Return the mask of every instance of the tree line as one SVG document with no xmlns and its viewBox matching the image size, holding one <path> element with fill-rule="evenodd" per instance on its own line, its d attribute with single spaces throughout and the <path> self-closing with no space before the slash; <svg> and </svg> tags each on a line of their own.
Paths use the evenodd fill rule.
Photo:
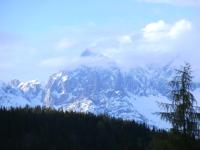
<svg viewBox="0 0 200 150">
<path fill-rule="evenodd" d="M 54 110 L 47 108 L 35 107 L 37 108 L 32 108 L 28 107 L 22 108 L 0 109 L 0 149 L 4 150 L 8 149 L 9 150 L 26 150 L 39 149 L 58 150 L 56 149 L 64 150 L 62 149 L 71 150 L 101 150 L 105 149 L 114 150 L 127 150 L 132 149 L 141 150 L 145 150 L 151 138 L 151 130 L 144 124 L 139 124 L 133 121 L 124 121 L 120 119 L 111 118 L 104 115 L 96 116 L 92 114 L 86 114 L 70 112 L 66 112 Z"/>
</svg>

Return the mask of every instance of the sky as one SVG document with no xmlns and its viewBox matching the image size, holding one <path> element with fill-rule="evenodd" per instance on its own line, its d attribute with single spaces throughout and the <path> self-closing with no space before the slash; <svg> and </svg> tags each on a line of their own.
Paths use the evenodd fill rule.
<svg viewBox="0 0 200 150">
<path fill-rule="evenodd" d="M 0 80 L 7 81 L 17 78 L 23 81 L 34 79 L 45 81 L 52 74 L 60 70 L 70 68 L 76 62 L 80 60 L 79 55 L 86 49 L 102 54 L 116 61 L 120 66 L 130 68 L 138 65 L 154 63 L 157 64 L 163 64 L 176 59 L 183 61 L 187 61 L 192 64 L 195 70 L 199 70 L 200 57 L 200 0 L 106 0 L 36 0 L 0 0 Z"/>
</svg>

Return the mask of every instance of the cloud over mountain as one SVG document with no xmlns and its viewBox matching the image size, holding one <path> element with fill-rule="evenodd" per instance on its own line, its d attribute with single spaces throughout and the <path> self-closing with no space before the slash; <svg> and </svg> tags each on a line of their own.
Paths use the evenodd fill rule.
<svg viewBox="0 0 200 150">
<path fill-rule="evenodd" d="M 83 34 L 76 39 L 76 42 L 71 49 L 74 50 L 80 49 L 80 54 L 73 57 L 68 57 L 65 53 L 69 53 L 69 49 L 63 49 L 63 54 L 59 54 L 56 57 L 46 58 L 40 62 L 40 67 L 57 68 L 67 68 L 84 64 L 94 64 L 95 62 L 101 65 L 105 65 L 108 63 L 103 63 L 103 59 L 98 57 L 97 55 L 91 55 L 88 57 L 80 57 L 83 47 L 87 48 L 100 56 L 105 56 L 109 58 L 117 63 L 124 68 L 131 68 L 139 65 L 154 64 L 164 65 L 169 62 L 175 59 L 181 63 L 187 61 L 195 64 L 198 60 L 195 54 L 199 53 L 199 49 L 198 51 L 199 44 L 198 40 L 199 36 L 199 30 L 194 23 L 186 19 L 181 19 L 174 22 L 168 22 L 163 19 L 153 22 L 151 22 L 143 26 L 140 30 L 136 32 L 132 31 L 119 33 L 119 32 L 111 30 L 109 33 L 104 30 L 90 29 L 80 32 L 85 34 Z M 85 37 L 88 37 L 88 40 L 85 40 Z"/>
<path fill-rule="evenodd" d="M 17 66 L 23 66 L 27 71 L 20 74 L 27 74 L 32 69 L 37 71 L 33 72 L 37 75 L 40 74 L 44 74 L 43 79 L 48 74 L 67 68 L 72 68 L 84 64 L 95 64 L 95 60 L 100 65 L 106 65 L 109 63 L 103 63 L 103 59 L 95 57 L 80 58 L 82 51 L 87 48 L 98 54 L 105 56 L 114 61 L 122 67 L 128 69 L 139 65 L 156 64 L 163 65 L 178 57 L 180 58 L 180 62 L 187 61 L 194 65 L 199 63 L 199 57 L 200 53 L 198 48 L 200 47 L 199 40 L 200 31 L 194 22 L 184 18 L 173 22 L 167 21 L 163 19 L 147 23 L 137 30 L 131 29 L 120 31 L 115 29 L 111 29 L 98 27 L 80 27 L 77 29 L 67 29 L 60 31 L 63 34 L 53 32 L 52 35 L 49 33 L 50 40 L 42 41 L 44 46 L 32 49 L 30 45 L 16 46 L 13 44 L 7 44 L 8 48 L 16 50 L 11 51 L 1 51 L 2 62 L 0 68 L 3 73 L 15 71 L 16 73 Z M 24 59 L 27 59 L 26 63 L 24 63 Z M 18 54 L 16 58 L 16 53 Z"/>
</svg>

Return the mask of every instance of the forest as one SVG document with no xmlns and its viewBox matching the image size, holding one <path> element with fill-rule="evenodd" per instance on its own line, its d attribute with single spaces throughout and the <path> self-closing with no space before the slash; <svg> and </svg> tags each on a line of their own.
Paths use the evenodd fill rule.
<svg viewBox="0 0 200 150">
<path fill-rule="evenodd" d="M 0 150 L 33 150 L 38 149 L 59 150 L 63 149 L 70 150 L 137 150 L 200 150 L 200 141 L 194 138 L 182 136 L 181 134 L 163 130 L 159 130 L 154 127 L 149 127 L 145 124 L 140 124 L 133 121 L 124 121 L 126 120 L 112 118 L 104 115 L 85 114 L 83 113 L 65 112 L 43 107 L 44 108 L 38 107 L 32 108 L 28 107 L 22 108 L 8 108 L 10 109 L 2 108 L 0 110 Z"/>
</svg>

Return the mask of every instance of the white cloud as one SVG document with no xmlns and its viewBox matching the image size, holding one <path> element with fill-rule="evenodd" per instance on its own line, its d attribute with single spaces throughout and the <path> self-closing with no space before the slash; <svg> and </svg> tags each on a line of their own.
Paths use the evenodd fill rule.
<svg viewBox="0 0 200 150">
<path fill-rule="evenodd" d="M 118 62 L 124 66 L 136 66 L 139 64 L 151 63 L 158 62 L 158 63 L 163 62 L 163 64 L 175 57 L 178 53 L 184 49 L 189 49 L 188 45 L 189 41 L 193 44 L 192 37 L 198 33 L 192 34 L 193 30 L 193 24 L 189 21 L 185 19 L 181 19 L 173 23 L 169 23 L 163 20 L 155 21 L 157 22 L 152 22 L 146 25 L 139 31 L 134 33 L 133 31 L 120 33 L 116 34 L 105 34 L 98 36 L 96 36 L 100 34 L 95 34 L 89 41 L 88 43 L 84 43 L 85 47 L 93 50 L 113 59 Z"/>
<path fill-rule="evenodd" d="M 169 36 L 173 38 L 177 38 L 179 36 L 183 33 L 188 31 L 191 30 L 192 26 L 191 22 L 188 21 L 183 19 L 184 20 L 181 20 L 175 23 L 171 28 L 169 32 Z"/>
<path fill-rule="evenodd" d="M 50 58 L 43 60 L 40 62 L 40 66 L 50 68 L 60 68 L 66 65 L 66 61 L 67 62 L 65 58 L 63 57 L 57 57 L 53 58 Z"/>
<path fill-rule="evenodd" d="M 122 35 L 124 36 L 120 36 L 118 39 L 118 40 L 120 43 L 121 44 L 130 44 L 134 41 L 132 41 L 132 37 L 129 35 Z"/>
<path fill-rule="evenodd" d="M 141 1 L 155 3 L 162 3 L 174 5 L 189 6 L 200 6 L 200 0 L 139 0 Z"/>
<path fill-rule="evenodd" d="M 62 39 L 57 43 L 56 48 L 59 49 L 65 49 L 70 48 L 75 45 L 74 44 L 71 40 L 68 39 L 68 38 L 64 38 Z"/>
<path fill-rule="evenodd" d="M 149 41 L 155 41 L 160 40 L 160 39 L 165 37 L 170 28 L 168 24 L 167 24 L 162 20 L 160 20 L 160 21 L 152 23 L 150 23 L 147 25 L 142 29 L 143 33 L 144 40 L 145 39 Z"/>
<path fill-rule="evenodd" d="M 173 24 L 168 24 L 161 20 L 160 21 L 148 24 L 142 29 L 144 39 L 146 39 L 148 41 L 153 42 L 165 39 L 169 39 L 168 40 L 177 38 L 188 31 L 191 30 L 192 26 L 191 22 L 187 20 L 183 19 L 182 19 Z"/>
<path fill-rule="evenodd" d="M 137 32 L 130 29 L 121 31 L 117 29 L 105 29 L 95 27 L 87 29 L 82 29 L 82 31 L 69 29 L 69 31 L 58 33 L 49 34 L 50 40 L 43 44 L 45 47 L 38 47 L 27 50 L 29 48 L 24 47 L 22 52 L 22 46 L 14 46 L 12 51 L 5 50 L 5 48 L 1 50 L 1 57 L 2 62 L 10 62 L 15 65 L 8 72 L 15 72 L 12 70 L 18 66 L 24 65 L 22 68 L 28 72 L 34 69 L 36 73 L 34 74 L 45 74 L 49 73 L 48 75 L 62 69 L 68 68 L 82 64 L 88 63 L 89 64 L 95 64 L 96 59 L 83 59 L 77 58 L 81 52 L 81 50 L 88 48 L 98 52 L 118 62 L 121 66 L 130 68 L 135 66 L 154 63 L 161 64 L 165 64 L 180 53 L 183 59 L 189 62 L 195 62 L 192 64 L 199 64 L 200 49 L 199 51 L 200 43 L 199 44 L 200 35 L 199 28 L 195 29 L 195 24 L 185 19 L 182 19 L 172 23 L 164 20 L 160 20 L 147 24 Z M 7 72 L 2 70 L 3 69 L 8 68 L 5 63 L 0 66 L 1 72 Z M 98 64 L 104 65 L 104 61 L 98 59 Z M 55 51 L 55 49 L 61 49 L 61 51 Z M 0 43 L 0 50 L 1 48 L 1 41 Z M 18 57 L 15 57 L 17 53 Z M 24 64 L 25 60 L 26 58 L 26 63 Z M 19 60 L 23 60 L 20 63 Z M 20 74 L 26 74 L 25 72 Z M 62 38 L 67 36 L 67 38 Z M 12 46 L 13 44 L 8 44 Z M 67 48 L 71 49 L 65 50 Z M 73 51 L 69 50 L 73 49 Z"/>
<path fill-rule="evenodd" d="M 94 44 L 96 45 L 95 49 L 108 57 L 112 58 L 124 67 L 131 67 L 148 64 L 154 63 L 158 64 L 163 65 L 175 58 L 180 58 L 180 62 L 188 61 L 193 65 L 199 61 L 200 49 L 199 51 L 200 43 L 198 42 L 200 30 L 190 21 L 185 19 L 181 19 L 173 23 L 170 23 L 163 20 L 158 20 L 160 21 L 150 23 L 145 26 L 138 32 L 133 34 L 133 32 L 121 34 L 117 36 L 110 38 L 104 38 L 104 40 L 98 41 Z M 128 41 L 128 44 L 125 42 Z"/>
</svg>

